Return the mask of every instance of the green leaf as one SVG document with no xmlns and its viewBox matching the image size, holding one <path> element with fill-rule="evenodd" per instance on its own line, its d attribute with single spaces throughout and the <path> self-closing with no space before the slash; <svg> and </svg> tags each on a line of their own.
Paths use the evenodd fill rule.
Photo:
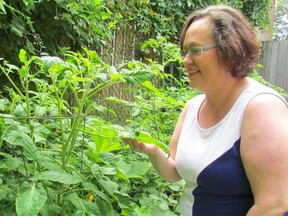
<svg viewBox="0 0 288 216">
<path fill-rule="evenodd" d="M 0 188 L 0 202 L 3 198 L 4 199 L 7 197 L 8 189 L 4 188 Z"/>
<path fill-rule="evenodd" d="M 18 25 L 13 25 L 12 24 L 11 29 L 17 36 L 22 37 L 23 37 L 24 33 L 24 30 L 22 26 Z"/>
<path fill-rule="evenodd" d="M 165 152 L 169 152 L 169 150 L 168 146 L 163 143 L 160 141 L 154 138 L 148 133 L 144 131 L 136 131 L 135 133 L 136 137 L 135 138 L 140 141 L 150 144 L 153 144 L 157 146 L 163 150 Z"/>
<path fill-rule="evenodd" d="M 106 201 L 106 203 L 110 204 L 111 202 L 111 200 L 108 194 L 104 193 L 97 188 L 99 187 L 94 186 L 96 185 L 88 182 L 84 182 L 83 184 L 83 188 L 88 191 L 92 191 L 94 193 L 102 199 Z"/>
<path fill-rule="evenodd" d="M 22 63 L 26 63 L 27 61 L 27 54 L 25 50 L 23 49 L 21 49 L 19 53 L 19 59 Z"/>
<path fill-rule="evenodd" d="M 144 81 L 151 80 L 154 76 L 154 74 L 152 72 L 148 71 L 132 71 L 125 69 L 124 68 L 121 72 L 122 75 L 124 80 L 129 84 L 140 84 L 144 82 Z"/>
<path fill-rule="evenodd" d="M 47 194 L 45 190 L 42 185 L 36 185 L 35 183 L 31 184 L 31 185 L 26 182 L 19 189 L 17 194 L 16 203 L 16 207 L 17 215 L 20 216 L 37 216 L 40 210 L 46 201 L 47 199 Z"/>
<path fill-rule="evenodd" d="M 111 195 L 113 195 L 118 189 L 118 184 L 112 181 L 107 177 L 103 176 L 103 177 L 98 179 L 98 181 L 105 190 Z"/>
<path fill-rule="evenodd" d="M 159 89 L 157 89 L 150 81 L 146 81 L 141 84 L 144 86 L 155 93 L 157 95 L 161 95 L 161 91 L 160 93 Z"/>
<path fill-rule="evenodd" d="M 26 133 L 28 129 L 25 127 L 19 125 L 13 124 L 10 126 L 6 127 L 2 137 L 5 141 L 13 145 L 20 146 L 29 145 L 33 145 L 33 141 L 30 136 L 29 137 Z"/>
<path fill-rule="evenodd" d="M 46 125 L 40 124 L 39 122 L 31 121 L 31 125 L 33 126 L 33 136 L 36 144 L 37 143 L 46 143 L 47 139 L 47 138 L 51 132 L 44 126 L 48 126 Z"/>
<path fill-rule="evenodd" d="M 93 134 L 92 138 L 95 144 L 97 152 L 99 153 L 104 152 L 110 152 L 119 150 L 121 148 L 120 141 L 116 139 L 104 138 L 106 137 L 98 136 L 94 136 Z"/>
<path fill-rule="evenodd" d="M 128 178 L 143 178 L 146 174 L 148 170 L 152 167 L 151 163 L 146 162 L 136 161 L 131 164 L 123 163 L 125 162 L 119 163 L 119 165 L 121 168 L 121 169 L 125 171 Z"/>
<path fill-rule="evenodd" d="M 34 6 L 33 0 L 23 0 L 23 1 L 25 5 L 27 10 L 31 10 L 35 9 L 35 4 Z"/>
<path fill-rule="evenodd" d="M 0 111 L 2 111 L 2 112 L 7 110 L 9 106 L 9 101 L 6 99 L 0 99 Z"/>
<path fill-rule="evenodd" d="M 75 76 L 73 77 L 74 81 L 79 82 L 92 82 L 92 80 L 88 78 Z"/>
<path fill-rule="evenodd" d="M 27 115 L 25 110 L 23 106 L 23 105 L 20 104 L 18 105 L 17 106 L 14 110 L 14 116 L 19 117 L 26 117 Z"/>
<path fill-rule="evenodd" d="M 0 0 L 0 9 L 6 16 L 6 11 L 4 6 L 6 5 L 6 4 L 4 0 Z"/>
<path fill-rule="evenodd" d="M 35 176 L 30 178 L 32 180 L 48 180 L 56 182 L 59 182 L 63 184 L 76 184 L 81 182 L 82 180 L 81 178 L 74 176 L 70 174 L 63 170 L 54 170 L 52 171 L 45 171 L 40 173 Z"/>
<path fill-rule="evenodd" d="M 41 58 L 44 68 L 44 70 L 47 71 L 53 66 L 58 64 L 62 66 L 66 66 L 66 64 L 63 60 L 58 57 L 50 56 L 45 56 L 41 57 Z"/>
<path fill-rule="evenodd" d="M 5 162 L 5 167 L 7 170 L 8 171 L 15 170 L 19 167 L 23 165 L 23 160 L 22 158 L 12 157 L 8 159 Z"/>
<path fill-rule="evenodd" d="M 24 154 L 28 159 L 36 161 L 43 160 L 41 153 L 37 148 L 34 142 L 30 136 L 26 133 L 30 133 L 30 132 L 29 128 L 19 125 L 15 122 L 11 125 L 7 127 L 3 133 L 2 139 L 9 143 L 9 144 L 18 146 L 22 146 L 24 151 Z"/>
</svg>

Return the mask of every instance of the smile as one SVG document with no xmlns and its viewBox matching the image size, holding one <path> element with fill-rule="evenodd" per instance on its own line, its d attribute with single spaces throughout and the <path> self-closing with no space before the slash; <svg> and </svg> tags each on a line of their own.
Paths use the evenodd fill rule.
<svg viewBox="0 0 288 216">
<path fill-rule="evenodd" d="M 193 70 L 195 71 L 190 71 L 188 72 L 188 76 L 190 76 L 194 74 L 202 72 L 199 70 Z"/>
</svg>

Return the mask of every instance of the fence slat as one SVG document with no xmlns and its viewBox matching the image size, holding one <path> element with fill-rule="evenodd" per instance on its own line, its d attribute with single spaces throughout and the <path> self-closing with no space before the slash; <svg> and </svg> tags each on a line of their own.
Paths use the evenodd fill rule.
<svg viewBox="0 0 288 216">
<path fill-rule="evenodd" d="M 267 81 L 272 84 L 274 84 L 280 87 L 286 91 L 287 93 L 288 91 L 288 56 L 288 42 L 287 40 L 285 41 L 270 41 L 262 42 L 262 53 L 260 58 L 259 63 L 263 65 L 263 67 L 259 72 L 262 77 Z"/>
</svg>

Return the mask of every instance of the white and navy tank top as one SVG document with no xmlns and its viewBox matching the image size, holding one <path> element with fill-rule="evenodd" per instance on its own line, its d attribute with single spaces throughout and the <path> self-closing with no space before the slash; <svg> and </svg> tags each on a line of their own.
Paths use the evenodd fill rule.
<svg viewBox="0 0 288 216">
<path fill-rule="evenodd" d="M 249 101 L 254 97 L 259 94 L 265 93 L 274 94 L 280 97 L 277 92 L 253 80 L 251 85 L 245 90 L 244 90 L 226 116 L 217 124 L 207 129 L 202 129 L 198 123 L 197 117 L 199 109 L 205 98 L 205 95 L 200 95 L 188 101 L 189 108 L 184 121 L 179 140 L 175 160 L 178 173 L 185 180 L 185 184 L 180 201 L 180 211 L 182 216 L 245 216 L 254 203 L 253 195 L 241 160 L 240 149 L 240 135 L 243 115 Z"/>
</svg>

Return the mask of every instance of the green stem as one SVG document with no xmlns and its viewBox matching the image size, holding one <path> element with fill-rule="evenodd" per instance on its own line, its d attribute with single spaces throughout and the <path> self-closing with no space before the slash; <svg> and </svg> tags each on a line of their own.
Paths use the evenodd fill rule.
<svg viewBox="0 0 288 216">
<path fill-rule="evenodd" d="M 68 147 L 69 145 L 69 150 L 67 152 L 67 156 L 68 158 L 75 145 L 76 139 L 78 134 L 78 130 L 80 123 L 81 118 L 75 118 L 72 125 L 71 131 L 69 135 L 67 140 L 66 141 L 65 146 Z M 85 104 L 85 100 L 86 102 L 88 92 L 86 91 L 85 91 L 83 96 L 78 110 L 76 116 L 80 116 L 82 114 Z M 69 144 L 70 142 L 70 146 Z"/>
<path fill-rule="evenodd" d="M 13 81 L 10 77 L 8 73 L 6 72 L 2 66 L 0 66 L 1 69 L 4 74 L 12 85 L 13 87 L 18 93 L 20 95 L 24 98 L 24 96 L 20 90 Z"/>
<path fill-rule="evenodd" d="M 122 83 L 124 81 L 120 80 L 110 80 L 105 83 L 102 83 L 97 86 L 93 89 L 91 90 L 87 96 L 87 98 L 89 98 L 93 96 L 94 94 L 98 93 L 103 90 L 103 89 L 118 83 Z"/>
<path fill-rule="evenodd" d="M 65 167 L 66 159 L 66 147 L 64 143 L 65 143 L 64 136 L 64 130 L 63 123 L 63 119 L 60 118 L 59 120 L 60 126 L 61 135 L 62 147 L 63 148 L 62 153 L 62 165 L 63 169 Z M 53 76 L 51 77 L 52 83 L 53 87 L 54 85 L 56 100 L 57 100 L 58 114 L 59 117 L 62 117 L 61 108 L 61 102 L 57 89 L 58 89 L 56 83 L 56 82 Z"/>
</svg>

